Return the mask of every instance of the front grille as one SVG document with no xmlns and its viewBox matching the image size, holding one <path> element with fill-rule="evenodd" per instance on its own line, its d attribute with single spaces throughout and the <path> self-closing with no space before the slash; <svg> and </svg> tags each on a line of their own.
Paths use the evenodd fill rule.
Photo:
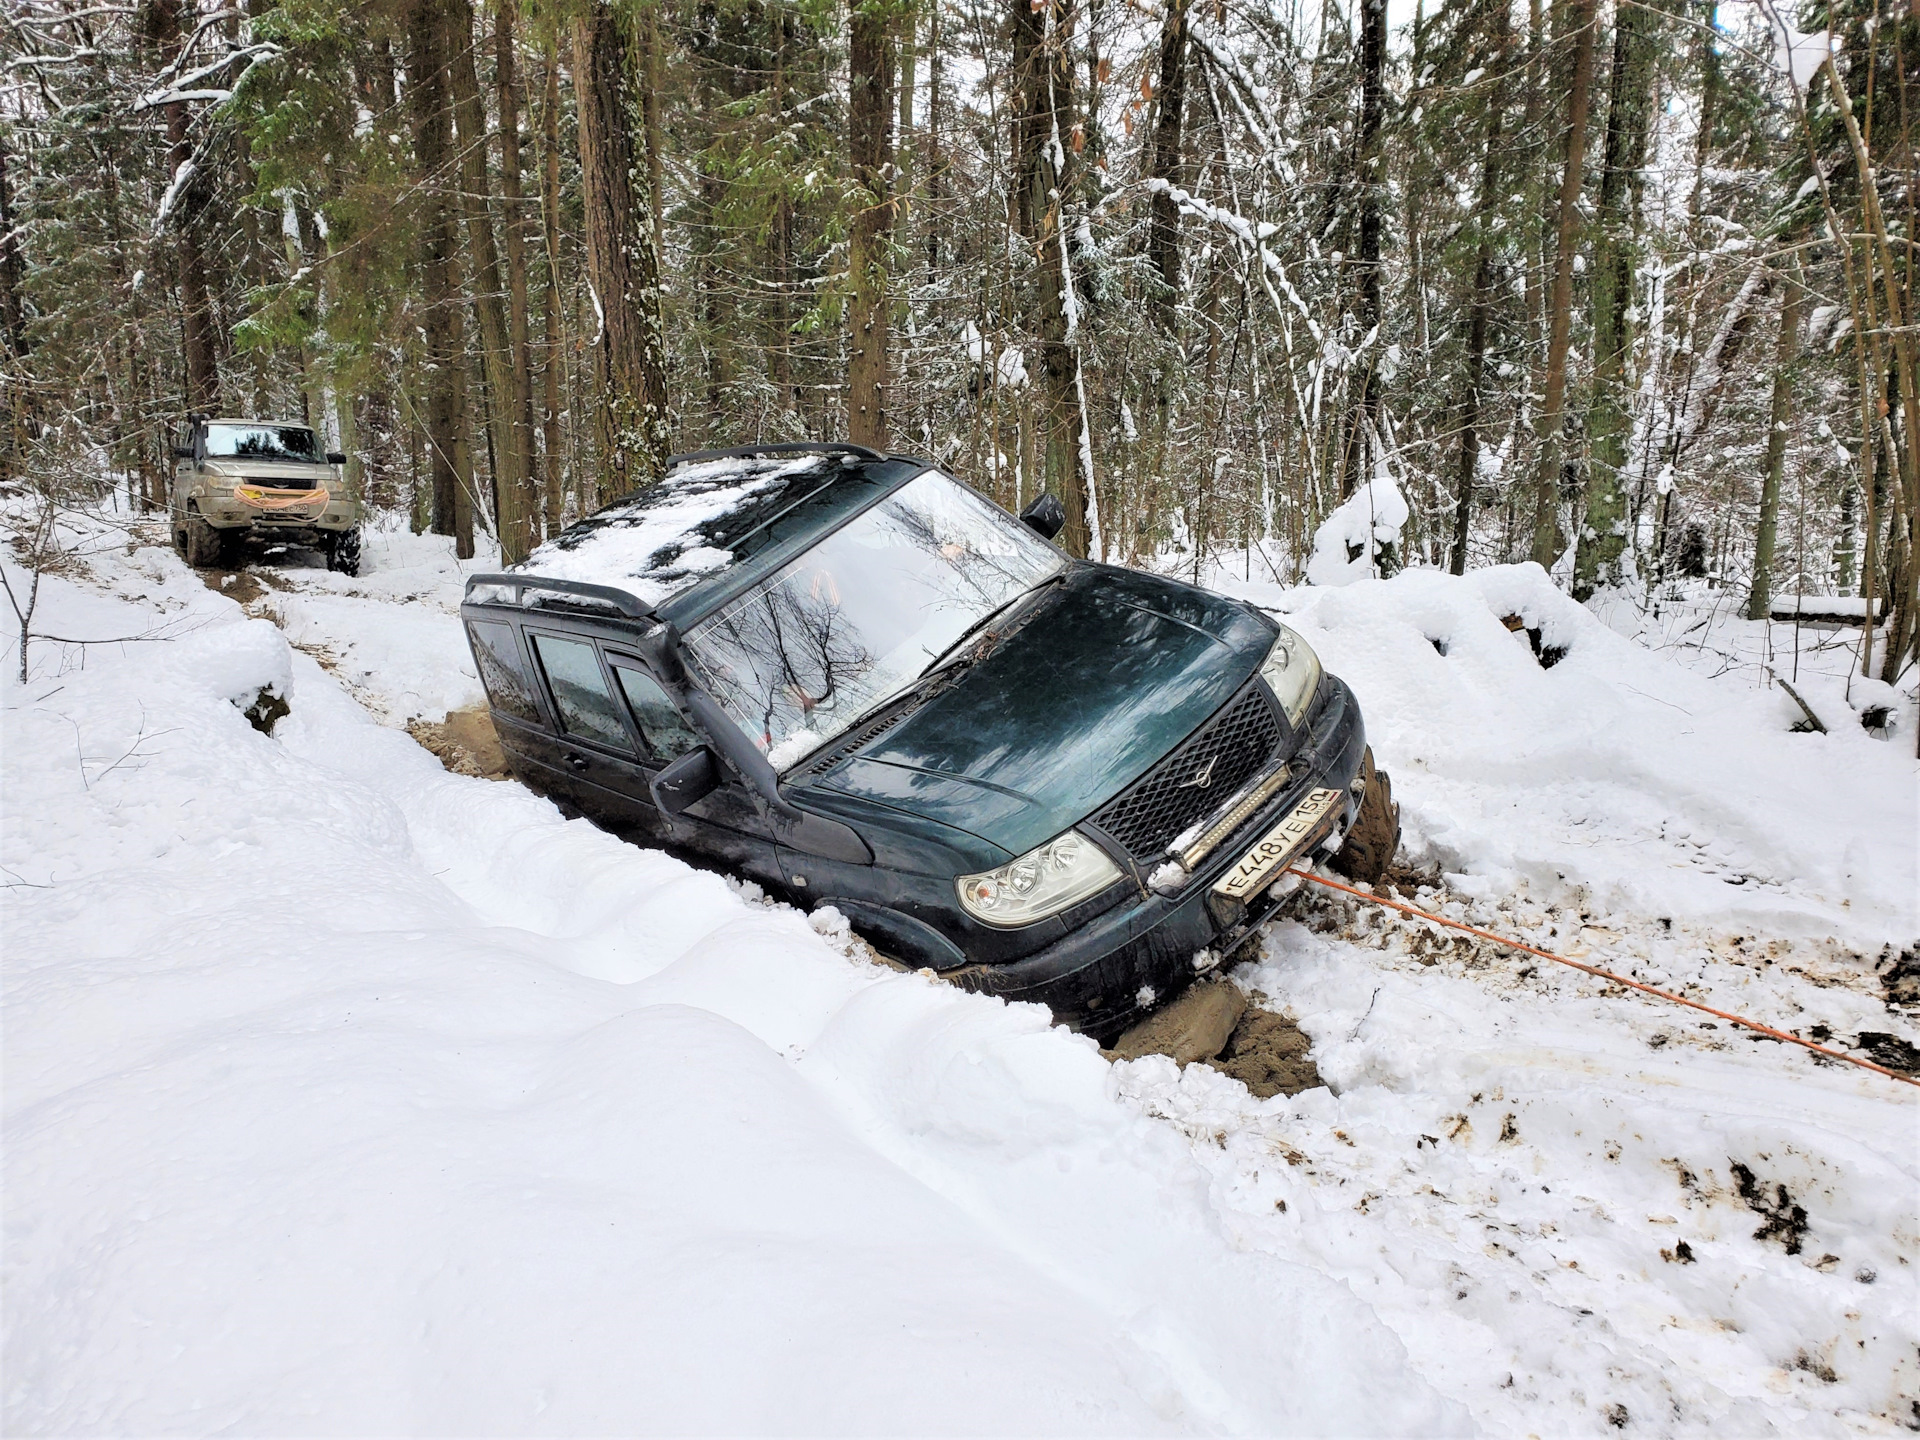
<svg viewBox="0 0 1920 1440">
<path fill-rule="evenodd" d="M 1162 854 L 1174 838 L 1224 801 L 1269 764 L 1283 736 L 1265 685 L 1256 679 L 1196 733 L 1090 819 L 1137 857 L 1147 858 Z M 1204 773 L 1206 785 L 1191 783 Z"/>
<path fill-rule="evenodd" d="M 279 476 L 257 476 L 248 478 L 241 483 L 264 489 L 296 491 L 309 491 L 317 488 L 317 482 L 306 478 L 294 478 Z"/>
</svg>

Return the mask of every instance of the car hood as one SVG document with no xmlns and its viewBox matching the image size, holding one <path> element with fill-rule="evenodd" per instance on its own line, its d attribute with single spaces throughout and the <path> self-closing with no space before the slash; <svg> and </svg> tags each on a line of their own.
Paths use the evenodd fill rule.
<svg viewBox="0 0 1920 1440">
<path fill-rule="evenodd" d="M 1137 571 L 1081 564 L 1045 598 L 1019 628 L 916 710 L 814 781 L 815 788 L 912 814 L 980 837 L 1012 855 L 1023 853 L 1081 820 L 1138 777 L 1215 712 L 1258 670 L 1276 632 L 1271 623 L 1250 608 L 1209 592 Z"/>
<path fill-rule="evenodd" d="M 299 479 L 324 485 L 334 477 L 333 467 L 319 462 L 300 462 L 237 458 L 222 458 L 205 460 L 202 467 L 207 474 L 242 482 L 251 479 Z"/>
</svg>

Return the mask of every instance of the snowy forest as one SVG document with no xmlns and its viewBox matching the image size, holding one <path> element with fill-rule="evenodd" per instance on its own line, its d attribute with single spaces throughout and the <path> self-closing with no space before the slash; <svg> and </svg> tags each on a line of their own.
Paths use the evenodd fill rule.
<svg viewBox="0 0 1920 1440">
<path fill-rule="evenodd" d="M 327 0 L 9 0 L 0 109 L 0 305 L 8 415 L 0 470 L 68 497 L 122 491 L 164 507 L 170 438 L 188 411 L 302 418 L 325 431 L 370 504 L 472 549 L 483 534 L 512 562 L 572 519 L 660 474 L 668 453 L 757 440 L 841 439 L 929 456 L 1014 509 L 1048 489 L 1066 502 L 1068 549 L 1118 562 L 1301 579 L 1319 522 L 1356 493 L 1382 512 L 1377 570 L 1540 561 L 1579 599 L 1610 588 L 1649 604 L 1677 577 L 1717 588 L 1758 619 L 1779 594 L 1865 596 L 1889 627 L 1860 669 L 1892 681 L 1915 653 L 1913 536 L 1920 432 L 1912 300 L 1920 14 L 1907 0 L 1840 0 L 1825 7 L 1667 0 L 1419 0 L 1404 13 L 1380 0 L 861 0 L 846 7 L 815 0 Z"/>
</svg>

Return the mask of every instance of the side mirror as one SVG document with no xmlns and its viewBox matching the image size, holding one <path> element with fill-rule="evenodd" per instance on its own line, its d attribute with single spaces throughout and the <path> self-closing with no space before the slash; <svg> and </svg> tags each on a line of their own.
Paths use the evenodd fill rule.
<svg viewBox="0 0 1920 1440">
<path fill-rule="evenodd" d="M 676 816 L 716 790 L 722 781 L 712 750 L 702 746 L 680 757 L 661 770 L 649 784 L 653 804 L 665 815 Z"/>
<path fill-rule="evenodd" d="M 194 450 L 192 446 L 184 446 L 176 445 L 171 448 L 174 459 L 185 460 L 192 460 L 194 456 Z"/>
<path fill-rule="evenodd" d="M 342 452 L 333 451 L 327 453 L 327 464 L 337 466 L 344 465 L 347 461 L 347 456 Z"/>
<path fill-rule="evenodd" d="M 1043 493 L 1030 504 L 1020 515 L 1020 520 L 1044 539 L 1052 540 L 1065 526 L 1067 517 L 1065 509 L 1061 501 L 1050 493 Z"/>
</svg>

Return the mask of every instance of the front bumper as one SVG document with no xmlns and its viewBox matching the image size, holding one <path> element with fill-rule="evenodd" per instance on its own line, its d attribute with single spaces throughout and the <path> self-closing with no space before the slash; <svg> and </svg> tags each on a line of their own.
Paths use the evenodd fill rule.
<svg viewBox="0 0 1920 1440">
<path fill-rule="evenodd" d="M 1327 835 L 1302 850 L 1301 859 L 1339 843 L 1351 825 L 1361 799 L 1352 789 L 1361 770 L 1366 741 L 1358 703 L 1344 682 L 1329 674 L 1308 718 L 1308 736 L 1292 757 L 1292 779 L 1206 856 L 1182 887 L 1169 895 L 1146 890 L 1102 912 L 1046 948 L 1015 962 L 970 965 L 943 976 L 967 988 L 1005 998 L 1047 1003 L 1059 1021 L 1107 1040 L 1175 994 L 1250 936 L 1282 903 L 1286 887 L 1274 882 L 1244 906 L 1213 895 L 1213 883 L 1316 788 L 1334 788 L 1346 797 L 1328 818 Z"/>
<path fill-rule="evenodd" d="M 351 510 L 314 516 L 292 513 L 263 512 L 244 505 L 213 502 L 202 506 L 201 515 L 215 528 L 229 534 L 249 533 L 262 538 L 269 536 L 298 543 L 314 543 L 315 537 L 339 534 L 356 527 L 360 518 Z"/>
</svg>

